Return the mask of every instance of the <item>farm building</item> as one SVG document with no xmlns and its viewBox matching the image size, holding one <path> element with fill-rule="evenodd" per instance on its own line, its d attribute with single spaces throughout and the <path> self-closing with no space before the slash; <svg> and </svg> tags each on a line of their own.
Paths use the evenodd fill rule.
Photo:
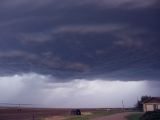
<svg viewBox="0 0 160 120">
<path fill-rule="evenodd" d="M 160 110 L 160 97 L 152 97 L 152 98 L 148 100 L 143 103 L 143 110 L 144 112 L 153 111 Z"/>
</svg>

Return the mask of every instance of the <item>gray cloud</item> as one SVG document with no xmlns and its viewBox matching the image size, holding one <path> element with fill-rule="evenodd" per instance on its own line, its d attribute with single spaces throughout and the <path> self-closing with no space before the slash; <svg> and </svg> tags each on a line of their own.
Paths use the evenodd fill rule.
<svg viewBox="0 0 160 120">
<path fill-rule="evenodd" d="M 140 80 L 144 79 L 153 80 L 158 80 L 160 68 L 159 65 L 159 28 L 158 29 L 159 21 L 157 8 L 155 9 L 154 4 L 158 1 L 130 0 L 99 1 L 95 0 L 77 1 L 70 0 L 66 1 L 62 0 L 58 1 L 57 0 L 53 1 L 49 0 L 45 1 L 18 0 L 14 1 L 7 0 L 9 1 L 1 1 L 0 13 L 3 17 L 0 21 L 0 49 L 1 75 L 8 74 L 9 70 L 12 74 L 29 72 L 32 69 L 35 73 L 48 74 L 52 75 L 58 78 L 62 81 L 71 80 L 77 78 L 108 78 L 114 80 L 118 79 L 122 80 L 126 80 L 129 78 L 133 78 L 133 80 Z M 14 62 L 14 65 L 9 64 Z"/>
<path fill-rule="evenodd" d="M 156 0 L 151 1 L 149 0 L 133 0 L 135 1 L 131 0 L 111 0 L 113 1 L 109 0 L 108 1 L 104 0 L 99 0 L 101 1 L 96 0 L 92 1 L 94 0 L 89 0 L 87 1 L 82 1 L 78 3 L 83 4 L 90 4 L 92 3 L 96 6 L 102 7 L 103 9 L 106 8 L 118 8 L 118 7 L 127 9 L 136 8 L 141 8 L 152 7 L 156 4 L 155 3 L 159 2 Z"/>
<path fill-rule="evenodd" d="M 156 6 L 154 5 L 157 3 L 159 2 L 156 0 L 125 0 L 94 0 L 84 0 L 80 1 L 76 0 L 66 0 L 68 1 L 60 0 L 56 0 L 52 1 L 50 0 L 46 0 L 45 2 L 41 0 L 40 1 L 38 0 L 30 1 L 32 0 L 17 0 L 13 2 L 14 1 L 8 0 L 6 1 L 1 1 L 1 5 L 4 6 L 13 7 L 17 8 L 15 7 L 29 6 L 31 6 L 31 8 L 36 8 L 43 7 L 43 6 L 51 4 L 55 6 L 54 7 L 62 8 L 71 6 L 71 7 L 75 6 L 92 5 L 101 8 L 114 8 L 121 7 L 129 9 L 127 8 L 143 8 Z"/>
<path fill-rule="evenodd" d="M 44 33 L 40 33 L 34 34 L 36 33 L 32 34 L 34 33 L 31 34 L 28 33 L 24 34 L 17 35 L 17 40 L 27 43 L 38 42 L 36 43 L 41 43 L 46 42 L 52 40 L 53 40 L 53 38 L 50 34 Z"/>
<path fill-rule="evenodd" d="M 42 44 L 46 42 L 52 41 L 56 41 L 58 38 L 58 36 L 63 36 L 65 34 L 85 34 L 83 35 L 92 34 L 100 34 L 107 33 L 114 34 L 112 33 L 117 32 L 127 29 L 127 26 L 123 25 L 113 25 L 115 24 L 111 25 L 110 24 L 106 25 L 87 25 L 89 26 L 85 25 L 71 26 L 61 26 L 54 28 L 56 29 L 51 30 L 46 33 L 47 32 L 33 33 L 20 33 L 16 35 L 16 39 L 25 43 L 35 43 L 33 42 L 38 43 L 42 43 Z"/>
<path fill-rule="evenodd" d="M 56 32 L 54 33 L 75 33 L 73 32 L 78 33 L 83 33 L 81 34 L 85 33 L 83 34 L 87 33 L 85 34 L 90 33 L 108 33 L 117 31 L 125 29 L 126 26 L 124 25 L 118 25 L 114 24 L 116 25 L 108 24 L 109 25 L 102 24 L 104 25 L 87 25 L 71 26 L 64 26 L 60 27 L 54 31 Z"/>
<path fill-rule="evenodd" d="M 9 52 L 0 52 L 0 56 L 1 60 L 3 58 L 11 59 L 9 58 L 16 58 L 19 57 L 17 58 L 21 57 L 25 59 L 25 58 L 28 59 L 35 59 L 36 57 L 37 56 L 33 54 L 20 51 L 11 51 Z"/>
<path fill-rule="evenodd" d="M 90 66 L 77 60 L 77 61 L 72 62 L 68 61 L 66 61 L 63 59 L 54 55 L 50 52 L 45 52 L 41 54 L 38 55 L 38 54 L 28 52 L 20 51 L 10 51 L 6 52 L 1 52 L 0 55 L 0 64 L 1 68 L 0 71 L 1 75 L 12 74 L 16 74 L 28 72 L 26 73 L 33 71 L 44 74 L 49 74 L 54 75 L 53 73 L 57 71 L 61 72 L 62 71 L 65 73 L 65 71 L 70 71 L 73 75 L 72 71 L 79 72 L 84 72 L 89 70 Z M 61 73 L 59 76 L 58 74 L 54 76 L 58 78 L 61 76 Z M 66 75 L 64 74 L 64 75 L 62 77 Z M 3 73 L 6 72 L 5 74 Z"/>
</svg>

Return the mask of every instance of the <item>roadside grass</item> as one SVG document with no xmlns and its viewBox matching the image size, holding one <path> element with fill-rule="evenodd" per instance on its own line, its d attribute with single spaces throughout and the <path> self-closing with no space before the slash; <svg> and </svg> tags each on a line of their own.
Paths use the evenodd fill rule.
<svg viewBox="0 0 160 120">
<path fill-rule="evenodd" d="M 134 114 L 127 116 L 127 120 L 140 120 L 140 117 L 143 115 L 140 113 L 136 113 L 138 114 Z"/>
<path fill-rule="evenodd" d="M 92 112 L 92 114 L 88 115 L 74 116 L 69 117 L 66 119 L 64 120 L 89 120 L 93 118 L 101 117 L 102 116 L 106 116 L 118 113 L 120 113 L 120 111 L 109 111 L 111 112 L 103 111 L 99 111 L 97 112 Z"/>
<path fill-rule="evenodd" d="M 160 111 L 149 111 L 151 112 L 146 112 L 141 118 L 141 120 L 160 120 Z"/>
</svg>

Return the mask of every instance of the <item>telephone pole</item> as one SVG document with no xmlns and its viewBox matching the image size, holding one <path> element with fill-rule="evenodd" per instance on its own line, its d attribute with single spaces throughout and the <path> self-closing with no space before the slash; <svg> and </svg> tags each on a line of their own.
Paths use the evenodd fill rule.
<svg viewBox="0 0 160 120">
<path fill-rule="evenodd" d="M 123 113 L 125 111 L 124 102 L 122 99 L 122 107 Z"/>
</svg>

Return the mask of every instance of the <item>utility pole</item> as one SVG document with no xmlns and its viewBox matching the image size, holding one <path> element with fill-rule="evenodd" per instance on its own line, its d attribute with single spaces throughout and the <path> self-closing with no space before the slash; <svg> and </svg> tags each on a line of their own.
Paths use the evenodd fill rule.
<svg viewBox="0 0 160 120">
<path fill-rule="evenodd" d="M 122 99 L 122 105 L 123 113 L 125 111 L 124 102 Z"/>
</svg>

